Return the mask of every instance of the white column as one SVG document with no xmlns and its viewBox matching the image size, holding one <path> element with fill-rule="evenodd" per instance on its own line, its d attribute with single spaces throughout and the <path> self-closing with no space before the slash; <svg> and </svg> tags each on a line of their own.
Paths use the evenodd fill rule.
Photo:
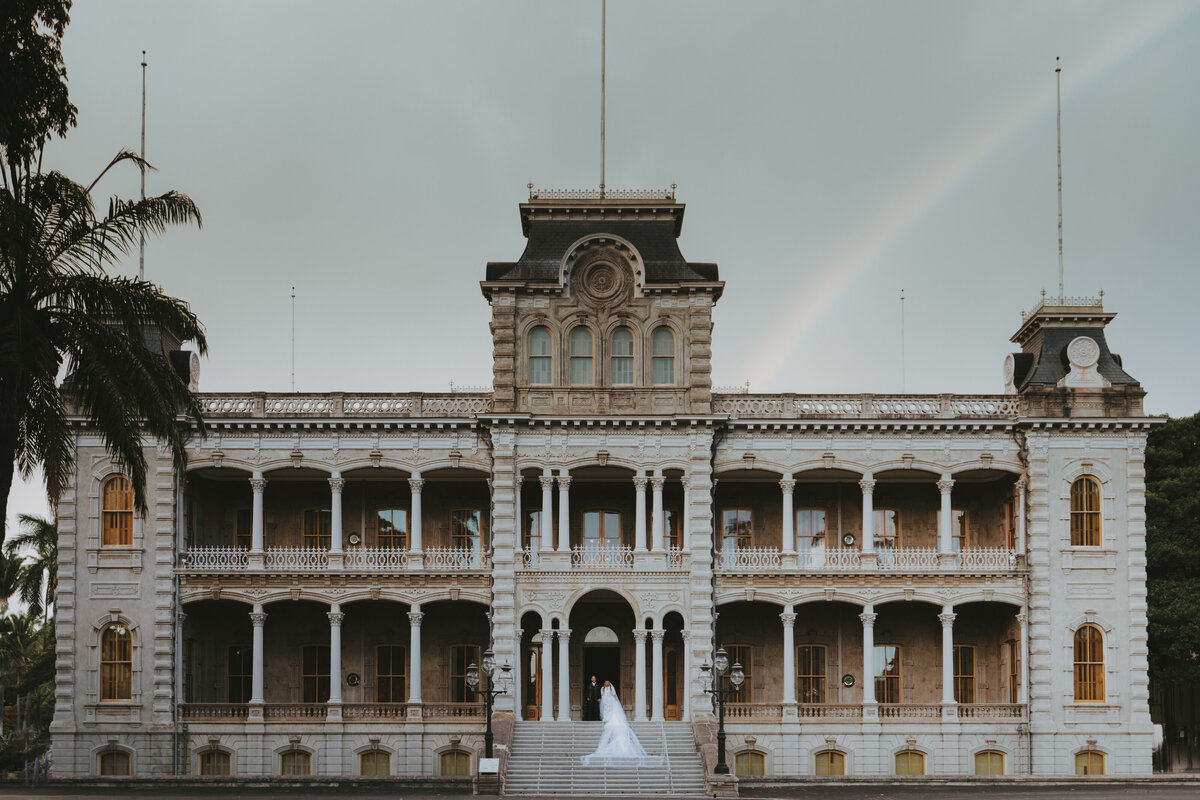
<svg viewBox="0 0 1200 800">
<path fill-rule="evenodd" d="M 557 721 L 570 721 L 569 678 L 570 674 L 569 659 L 569 641 L 571 632 L 570 628 L 561 628 L 557 631 L 559 658 L 559 685 L 558 712 Z"/>
<path fill-rule="evenodd" d="M 1019 686 L 1018 701 L 1023 705 L 1029 703 L 1029 650 L 1028 617 L 1027 613 L 1023 612 L 1017 615 L 1020 642 L 1019 646 L 1020 662 L 1018 674 Z"/>
<path fill-rule="evenodd" d="M 862 534 L 861 551 L 865 553 L 874 552 L 873 509 L 873 493 L 876 483 L 871 473 L 866 473 L 859 483 L 862 493 Z"/>
<path fill-rule="evenodd" d="M 646 643 L 647 633 L 645 629 L 638 628 L 633 631 L 635 642 L 635 686 L 634 721 L 646 721 Z"/>
<path fill-rule="evenodd" d="M 665 551 L 665 516 L 663 506 L 663 491 L 665 479 L 661 474 L 661 470 L 656 470 L 655 476 L 650 479 L 652 490 L 652 511 L 651 524 L 652 542 L 651 546 L 653 551 L 660 552 Z"/>
<path fill-rule="evenodd" d="M 863 645 L 863 666 L 862 686 L 863 688 L 863 704 L 874 704 L 876 700 L 875 693 L 874 652 L 873 627 L 877 617 L 872 604 L 867 604 L 859 617 L 862 623 Z"/>
<path fill-rule="evenodd" d="M 635 491 L 635 550 L 639 552 L 647 552 L 646 501 L 646 487 L 649 480 L 639 471 L 634 479 Z"/>
<path fill-rule="evenodd" d="M 342 520 L 342 500 L 345 483 L 338 472 L 334 472 L 328 482 L 331 490 L 331 543 L 330 552 L 337 553 L 342 552 L 343 525 Z"/>
<path fill-rule="evenodd" d="M 787 605 L 780 617 L 783 627 L 783 667 L 784 679 L 783 700 L 784 704 L 796 703 L 796 675 L 794 633 L 794 625 L 797 617 L 792 605 Z"/>
<path fill-rule="evenodd" d="M 942 704 L 951 704 L 956 702 L 954 692 L 953 637 L 953 625 L 957 615 L 953 611 L 953 604 L 946 604 L 938 617 L 942 627 Z"/>
<path fill-rule="evenodd" d="M 665 721 L 663 708 L 664 702 L 664 649 L 663 649 L 665 630 L 657 629 L 651 631 L 653 664 L 651 721 Z"/>
<path fill-rule="evenodd" d="M 422 532 L 422 492 L 424 481 L 420 476 L 420 472 L 414 472 L 409 480 L 411 493 L 409 531 L 410 553 L 419 554 L 423 551 Z"/>
<path fill-rule="evenodd" d="M 683 491 L 683 504 L 681 526 L 681 540 L 680 545 L 683 550 L 688 550 L 691 545 L 691 492 L 689 476 L 685 474 L 682 479 Z"/>
<path fill-rule="evenodd" d="M 938 518 L 938 530 L 939 552 L 944 554 L 953 553 L 952 510 L 952 489 L 955 483 L 947 472 L 937 484 L 940 494 L 940 510 Z"/>
<path fill-rule="evenodd" d="M 522 517 L 521 492 L 523 478 L 518 471 L 514 478 L 514 507 L 515 529 L 515 545 L 517 549 L 526 550 L 524 519 Z"/>
<path fill-rule="evenodd" d="M 558 546 L 558 551 L 569 552 L 571 548 L 570 543 L 570 509 L 569 488 L 572 480 L 566 468 L 560 469 L 557 481 L 559 492 Z"/>
<path fill-rule="evenodd" d="M 683 647 L 683 678 L 679 683 L 681 711 L 681 721 L 688 721 L 690 717 L 691 686 L 693 679 L 691 669 L 690 630 L 681 630 L 681 635 Z"/>
<path fill-rule="evenodd" d="M 264 552 L 264 492 L 267 482 L 260 472 L 255 472 L 250 481 L 252 490 L 252 533 L 251 552 L 258 553 Z"/>
<path fill-rule="evenodd" d="M 1026 515 L 1025 510 L 1027 481 L 1022 478 L 1016 482 L 1017 493 L 1016 512 L 1016 530 L 1015 543 L 1017 554 L 1026 554 Z"/>
<path fill-rule="evenodd" d="M 420 611 L 420 604 L 413 604 L 408 615 L 410 626 L 409 661 L 409 670 L 408 679 L 409 691 L 408 702 L 413 705 L 422 703 L 421 692 L 421 626 L 424 614 Z"/>
<path fill-rule="evenodd" d="M 330 625 L 330 688 L 329 703 L 342 703 L 342 663 L 341 628 L 344 618 L 338 603 L 333 603 L 327 615 Z"/>
<path fill-rule="evenodd" d="M 541 646 L 542 657 L 541 662 L 542 669 L 541 688 L 541 712 L 539 717 L 541 721 L 550 721 L 554 720 L 553 681 L 553 643 L 554 633 L 553 629 L 547 628 L 540 631 L 542 637 Z"/>
<path fill-rule="evenodd" d="M 539 479 L 542 491 L 542 502 L 540 518 L 540 550 L 544 553 L 552 552 L 554 548 L 553 535 L 553 479 L 550 469 L 546 467 Z"/>
<path fill-rule="evenodd" d="M 264 627 L 267 616 L 261 604 L 254 604 L 250 617 L 252 624 L 252 686 L 250 703 L 260 704 L 264 703 Z"/>
<path fill-rule="evenodd" d="M 782 549 L 784 553 L 790 554 L 796 552 L 794 523 L 795 517 L 794 513 L 793 498 L 795 483 L 791 473 L 786 473 L 779 483 L 782 491 Z"/>
</svg>

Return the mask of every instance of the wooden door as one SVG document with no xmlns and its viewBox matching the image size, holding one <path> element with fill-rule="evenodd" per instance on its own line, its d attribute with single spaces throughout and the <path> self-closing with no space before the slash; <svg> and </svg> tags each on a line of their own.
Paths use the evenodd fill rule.
<svg viewBox="0 0 1200 800">
<path fill-rule="evenodd" d="M 669 646 L 664 649 L 663 667 L 664 671 L 664 717 L 668 720 L 677 720 L 681 719 L 680 674 L 680 660 L 678 648 Z"/>
<path fill-rule="evenodd" d="M 525 647 L 522 663 L 523 672 L 522 677 L 524 695 L 523 718 L 530 721 L 539 720 L 541 715 L 541 688 L 542 670 L 540 645 L 530 645 Z"/>
</svg>

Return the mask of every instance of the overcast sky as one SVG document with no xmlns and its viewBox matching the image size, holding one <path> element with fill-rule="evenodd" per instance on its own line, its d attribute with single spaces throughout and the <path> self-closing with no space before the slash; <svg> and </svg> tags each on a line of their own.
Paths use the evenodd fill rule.
<svg viewBox="0 0 1200 800">
<path fill-rule="evenodd" d="M 685 258 L 718 262 L 728 288 L 715 313 L 714 382 L 721 387 L 750 381 L 753 391 L 896 392 L 902 388 L 899 291 L 906 290 L 906 391 L 1000 393 L 1003 360 L 1024 310 L 1058 287 L 1054 58 L 1062 56 L 1066 294 L 1104 296 L 1105 308 L 1120 314 L 1108 329 L 1109 344 L 1148 391 L 1147 411 L 1185 416 L 1199 410 L 1200 198 L 1200 2 L 728 2 L 613 0 L 608 5 L 608 187 L 677 189 L 687 211 L 680 243 Z M 199 203 L 205 227 L 173 230 L 148 245 L 146 276 L 191 303 L 207 327 L 211 352 L 200 368 L 202 391 L 287 391 L 290 387 L 290 286 L 296 286 L 296 386 L 299 391 L 435 391 L 490 383 L 489 312 L 477 286 L 488 260 L 516 260 L 523 249 L 517 209 L 527 187 L 594 188 L 599 182 L 600 2 L 77 2 L 63 43 L 71 97 L 79 109 L 79 127 L 49 149 L 46 163 L 87 180 L 121 147 L 138 147 L 141 49 L 148 50 L 148 193 L 178 188 Z M 131 169 L 101 185 L 106 193 L 137 194 L 137 172 Z M 12 512 L 41 508 L 38 490 L 25 484 L 14 493 Z"/>
</svg>

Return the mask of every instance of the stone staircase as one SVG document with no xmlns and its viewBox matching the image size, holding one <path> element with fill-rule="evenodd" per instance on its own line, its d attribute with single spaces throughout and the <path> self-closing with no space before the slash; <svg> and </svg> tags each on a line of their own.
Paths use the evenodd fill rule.
<svg viewBox="0 0 1200 800">
<path fill-rule="evenodd" d="M 631 726 L 649 755 L 665 755 L 663 766 L 635 768 L 583 766 L 581 758 L 595 750 L 604 726 L 599 722 L 526 722 L 515 723 L 506 779 L 506 795 L 571 795 L 679 796 L 704 794 L 705 782 L 702 763 L 696 747 L 689 722 L 632 722 Z"/>
</svg>

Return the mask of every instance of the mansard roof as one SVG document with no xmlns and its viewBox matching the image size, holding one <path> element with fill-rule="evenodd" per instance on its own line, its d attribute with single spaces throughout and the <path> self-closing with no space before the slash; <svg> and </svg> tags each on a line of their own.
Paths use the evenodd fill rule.
<svg viewBox="0 0 1200 800">
<path fill-rule="evenodd" d="M 589 236 L 606 234 L 626 241 L 636 250 L 645 268 L 646 283 L 711 283 L 719 281 L 717 264 L 688 262 L 679 249 L 677 239 L 681 229 L 685 206 L 675 201 L 673 192 L 608 192 L 602 198 L 599 192 L 531 192 L 530 201 L 520 205 L 522 231 L 528 241 L 524 252 L 517 262 L 491 262 L 487 264 L 486 282 L 557 283 L 563 261 L 574 244 Z"/>
</svg>

